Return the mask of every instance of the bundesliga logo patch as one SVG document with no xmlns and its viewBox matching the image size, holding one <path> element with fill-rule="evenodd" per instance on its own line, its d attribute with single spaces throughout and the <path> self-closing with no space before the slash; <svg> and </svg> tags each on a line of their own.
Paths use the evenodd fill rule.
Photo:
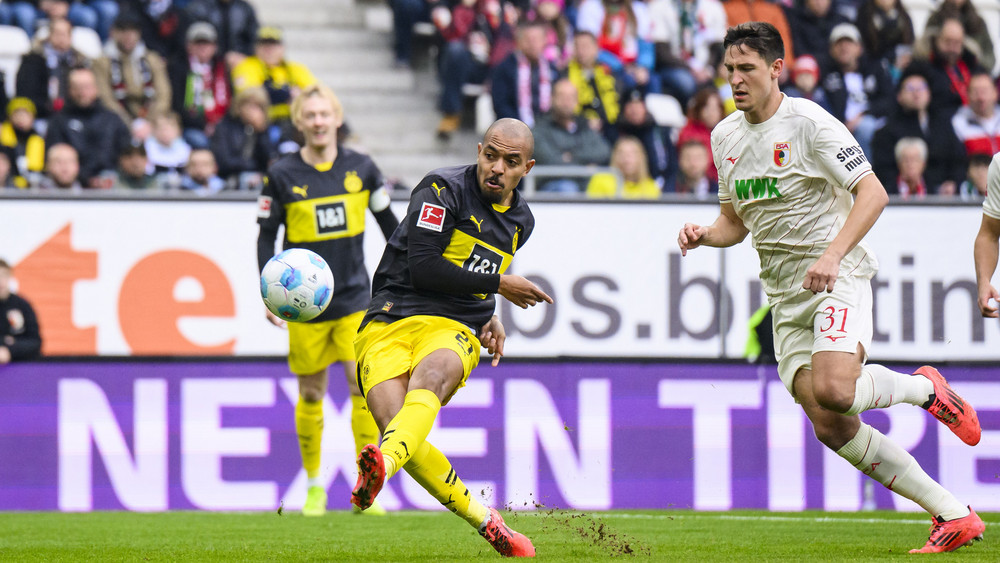
<svg viewBox="0 0 1000 563">
<path fill-rule="evenodd" d="M 442 233 L 445 215 L 445 208 L 441 206 L 429 203 L 423 203 L 419 215 L 416 227 L 420 227 Z"/>
<path fill-rule="evenodd" d="M 790 147 L 790 142 L 783 142 L 781 143 L 775 143 L 774 148 L 774 162 L 777 166 L 782 167 L 788 164 L 791 158 Z"/>
<path fill-rule="evenodd" d="M 268 196 L 258 196 L 258 217 L 263 218 L 267 218 L 270 216 L 270 212 L 272 204 L 272 198 Z"/>
</svg>

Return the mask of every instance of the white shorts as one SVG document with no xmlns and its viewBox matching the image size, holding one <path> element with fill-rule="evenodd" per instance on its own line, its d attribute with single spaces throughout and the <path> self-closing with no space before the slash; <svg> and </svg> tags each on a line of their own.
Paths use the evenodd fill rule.
<svg viewBox="0 0 1000 563">
<path fill-rule="evenodd" d="M 772 307 L 773 331 L 779 375 L 784 385 L 794 397 L 793 383 L 796 373 L 802 369 L 811 369 L 811 358 L 814 353 L 822 351 L 839 351 L 855 354 L 860 343 L 866 361 L 873 336 L 873 301 L 870 279 L 855 277 L 839 277 L 832 293 L 813 294 L 805 290 L 800 294 L 782 301 Z"/>
</svg>

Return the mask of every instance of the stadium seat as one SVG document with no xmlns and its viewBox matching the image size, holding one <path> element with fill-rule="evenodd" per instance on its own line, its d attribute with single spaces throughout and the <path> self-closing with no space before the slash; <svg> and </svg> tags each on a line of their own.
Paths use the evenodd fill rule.
<svg viewBox="0 0 1000 563">
<path fill-rule="evenodd" d="M 684 126 L 686 122 L 686 117 L 682 107 L 678 100 L 672 96 L 665 94 L 647 94 L 645 100 L 648 110 L 658 125 L 667 127 L 680 128 Z"/>
<path fill-rule="evenodd" d="M 21 61 L 22 55 L 29 51 L 31 45 L 29 36 L 21 28 L 13 26 L 0 25 L 0 70 L 4 73 L 6 78 L 5 83 L 8 96 L 13 97 L 15 93 L 16 76 Z"/>
<path fill-rule="evenodd" d="M 78 26 L 74 26 L 72 33 L 72 46 L 90 59 L 94 59 L 98 58 L 102 55 L 103 47 L 101 40 L 96 31 L 92 29 Z"/>
</svg>

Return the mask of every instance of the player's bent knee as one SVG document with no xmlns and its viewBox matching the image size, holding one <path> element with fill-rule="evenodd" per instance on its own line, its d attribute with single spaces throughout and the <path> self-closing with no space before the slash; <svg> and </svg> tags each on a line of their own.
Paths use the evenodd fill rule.
<svg viewBox="0 0 1000 563">
<path fill-rule="evenodd" d="M 836 382 L 817 378 L 814 380 L 813 395 L 817 404 L 825 409 L 841 414 L 846 413 L 852 407 L 854 399 L 854 388 L 836 384 Z"/>
</svg>

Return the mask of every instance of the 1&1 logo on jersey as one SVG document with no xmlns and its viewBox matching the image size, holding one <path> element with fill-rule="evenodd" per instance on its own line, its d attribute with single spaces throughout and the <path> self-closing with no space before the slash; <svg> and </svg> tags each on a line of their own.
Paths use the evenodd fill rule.
<svg viewBox="0 0 1000 563">
<path fill-rule="evenodd" d="M 774 143 L 774 162 L 778 167 L 783 167 L 789 163 L 791 159 L 790 143 L 788 142 Z"/>
<path fill-rule="evenodd" d="M 445 208 L 441 206 L 424 202 L 421 207 L 416 226 L 442 233 L 445 215 Z"/>
</svg>

